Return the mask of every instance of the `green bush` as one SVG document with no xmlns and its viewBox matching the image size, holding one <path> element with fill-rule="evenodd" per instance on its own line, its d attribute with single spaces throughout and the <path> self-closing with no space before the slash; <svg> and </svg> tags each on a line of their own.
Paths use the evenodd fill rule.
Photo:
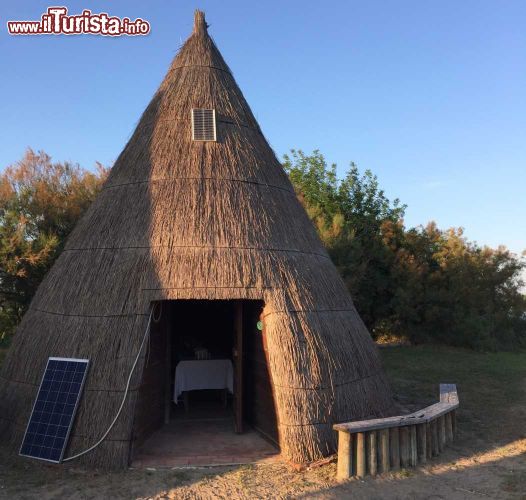
<svg viewBox="0 0 526 500">
<path fill-rule="evenodd" d="M 361 174 L 354 163 L 341 181 L 337 179 L 335 165 L 328 166 L 322 154 L 315 150 L 310 156 L 293 149 L 290 155 L 285 155 L 284 164 L 299 197 L 347 285 L 363 319 L 375 337 L 403 337 L 414 343 L 434 341 L 481 350 L 510 349 L 526 345 L 526 300 L 520 289 L 524 286 L 521 275 L 526 266 L 523 258 L 516 256 L 503 247 L 493 249 L 476 245 L 465 238 L 462 229 L 440 230 L 433 221 L 426 226 L 406 229 L 403 222 L 405 206 L 397 200 L 391 202 L 380 188 L 376 177 L 369 170 Z"/>
</svg>

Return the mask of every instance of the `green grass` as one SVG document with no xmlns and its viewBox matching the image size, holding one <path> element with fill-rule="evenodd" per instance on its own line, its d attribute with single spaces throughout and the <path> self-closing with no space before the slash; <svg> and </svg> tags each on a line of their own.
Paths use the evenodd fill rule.
<svg viewBox="0 0 526 500">
<path fill-rule="evenodd" d="M 390 347 L 381 349 L 381 354 L 388 377 L 401 403 L 419 406 L 426 405 L 438 400 L 438 383 L 456 383 L 461 405 L 459 413 L 460 422 L 464 421 L 469 424 L 476 423 L 476 434 L 489 433 L 492 438 L 499 438 L 498 418 L 504 417 L 512 405 L 526 404 L 526 351 L 516 352 L 481 353 L 452 347 L 427 345 L 415 347 Z"/>
<path fill-rule="evenodd" d="M 5 349 L 0 348 L 0 367 L 4 359 L 7 352 L 7 348 Z"/>
</svg>

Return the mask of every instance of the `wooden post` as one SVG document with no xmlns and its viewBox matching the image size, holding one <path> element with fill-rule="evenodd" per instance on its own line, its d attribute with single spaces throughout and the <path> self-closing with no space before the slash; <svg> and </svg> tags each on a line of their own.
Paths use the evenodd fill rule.
<svg viewBox="0 0 526 500">
<path fill-rule="evenodd" d="M 365 433 L 361 432 L 356 434 L 356 476 L 359 478 L 364 478 L 366 474 L 366 460 L 365 437 Z"/>
<path fill-rule="evenodd" d="M 433 420 L 431 423 L 432 446 L 432 454 L 434 457 L 438 456 L 439 452 L 439 440 L 438 431 L 437 420 Z"/>
<path fill-rule="evenodd" d="M 374 476 L 379 473 L 384 473 L 390 470 L 397 470 L 401 467 L 415 467 L 418 463 L 425 464 L 433 457 L 437 456 L 454 437 L 456 432 L 456 413 L 454 408 L 458 407 L 458 396 L 455 384 L 440 384 L 440 402 L 405 416 L 397 416 L 368 420 L 350 422 L 345 424 L 335 424 L 333 428 L 339 432 L 339 451 L 338 478 L 342 479 L 351 475 L 362 478 L 367 474 Z M 349 433 L 351 437 L 345 436 L 342 432 Z"/>
<path fill-rule="evenodd" d="M 427 462 L 427 427 L 425 423 L 424 424 L 420 424 L 416 426 L 417 438 L 417 455 L 419 463 L 424 464 Z"/>
<path fill-rule="evenodd" d="M 391 470 L 398 470 L 400 467 L 400 458 L 399 435 L 399 427 L 394 427 L 389 430 L 390 436 L 390 464 Z"/>
<path fill-rule="evenodd" d="M 455 404 L 459 404 L 459 400 L 457 391 L 456 384 L 445 384 L 441 383 L 439 386 L 440 402 Z"/>
<path fill-rule="evenodd" d="M 171 344 L 171 336 L 172 332 L 163 317 L 163 324 L 162 333 L 165 337 L 166 341 L 165 364 L 165 394 L 164 423 L 167 424 L 170 422 L 171 410 L 171 403 L 172 399 L 171 388 L 172 379 L 171 358 L 172 353 Z"/>
<path fill-rule="evenodd" d="M 441 453 L 445 447 L 446 441 L 446 437 L 445 420 L 444 415 L 443 415 L 438 418 L 437 426 L 438 425 L 439 446 L 439 450 Z"/>
<path fill-rule="evenodd" d="M 426 456 L 428 459 L 432 458 L 432 451 L 433 447 L 432 440 L 432 432 L 431 425 L 429 422 L 425 424 L 426 428 Z"/>
<path fill-rule="evenodd" d="M 410 432 L 408 426 L 403 426 L 405 427 L 400 427 L 399 431 L 400 435 L 400 457 L 401 467 L 405 468 L 410 466 Z"/>
<path fill-rule="evenodd" d="M 352 474 L 352 436 L 349 432 L 338 431 L 338 449 L 337 472 L 337 480 L 342 481 L 348 479 Z"/>
<path fill-rule="evenodd" d="M 378 448 L 379 461 L 378 459 L 380 473 L 385 473 L 389 471 L 390 458 L 389 447 L 389 429 L 383 429 L 378 432 L 379 439 Z"/>
<path fill-rule="evenodd" d="M 409 461 L 411 466 L 414 467 L 417 465 L 417 430 L 415 425 L 411 426 L 410 426 L 409 430 L 410 434 L 410 459 Z"/>
<path fill-rule="evenodd" d="M 369 474 L 372 476 L 376 476 L 377 472 L 377 435 L 376 431 L 371 431 L 367 433 L 367 446 L 368 468 Z"/>
<path fill-rule="evenodd" d="M 453 439 L 452 417 L 451 413 L 450 412 L 445 415 L 446 433 L 446 441 L 450 443 Z"/>
<path fill-rule="evenodd" d="M 457 423 L 456 414 L 456 410 L 453 410 L 449 413 L 451 413 L 452 429 L 453 433 L 453 437 L 455 437 L 457 434 Z"/>
<path fill-rule="evenodd" d="M 235 399 L 234 403 L 235 425 L 235 433 L 243 433 L 243 302 L 237 299 L 234 303 L 234 319 L 235 341 L 234 377 L 234 392 Z"/>
</svg>

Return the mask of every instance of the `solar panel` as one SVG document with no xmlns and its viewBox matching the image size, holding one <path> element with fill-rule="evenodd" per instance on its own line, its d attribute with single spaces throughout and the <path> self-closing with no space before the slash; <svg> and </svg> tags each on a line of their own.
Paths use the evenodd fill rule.
<svg viewBox="0 0 526 500">
<path fill-rule="evenodd" d="M 45 370 L 26 430 L 20 451 L 20 455 L 58 463 L 62 460 L 86 376 L 89 360 L 49 357 Z"/>
</svg>

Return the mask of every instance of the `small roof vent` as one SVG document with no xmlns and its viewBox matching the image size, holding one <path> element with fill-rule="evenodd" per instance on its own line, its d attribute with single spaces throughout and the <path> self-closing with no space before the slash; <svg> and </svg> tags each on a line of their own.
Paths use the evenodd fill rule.
<svg viewBox="0 0 526 500">
<path fill-rule="evenodd" d="M 215 109 L 198 109 L 194 108 L 192 111 L 192 140 L 197 141 L 216 141 L 216 122 Z"/>
</svg>

